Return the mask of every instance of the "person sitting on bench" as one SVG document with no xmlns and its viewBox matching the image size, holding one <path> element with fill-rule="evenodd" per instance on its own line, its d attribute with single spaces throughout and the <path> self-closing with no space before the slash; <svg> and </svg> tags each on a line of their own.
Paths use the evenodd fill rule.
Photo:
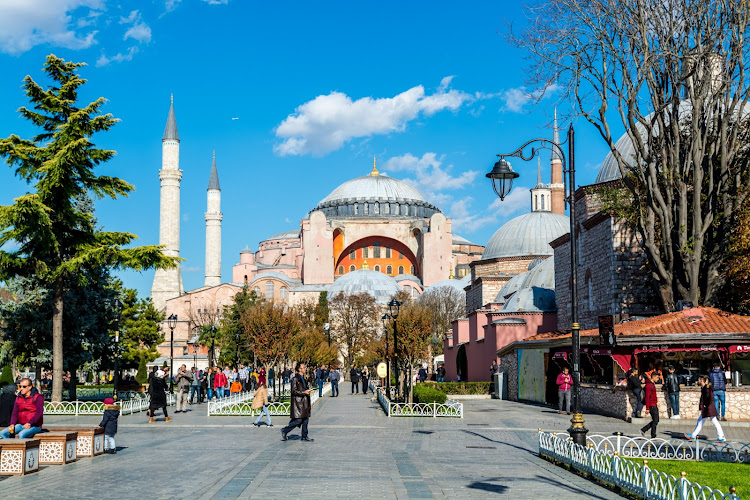
<svg viewBox="0 0 750 500">
<path fill-rule="evenodd" d="M 0 432 L 0 438 L 9 439 L 15 434 L 22 439 L 27 438 L 31 438 L 36 434 L 41 431 L 43 423 L 44 399 L 37 389 L 32 386 L 32 381 L 28 378 L 23 378 L 20 382 L 20 392 L 16 398 L 11 416 L 10 425 Z"/>
</svg>

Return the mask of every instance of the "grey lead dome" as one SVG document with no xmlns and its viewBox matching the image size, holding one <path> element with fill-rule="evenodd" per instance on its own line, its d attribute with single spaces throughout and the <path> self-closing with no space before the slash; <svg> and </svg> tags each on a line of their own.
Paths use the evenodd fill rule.
<svg viewBox="0 0 750 500">
<path fill-rule="evenodd" d="M 570 225 L 569 218 L 563 215 L 545 211 L 538 211 L 522 215 L 509 221 L 496 231 L 487 244 L 481 259 L 529 256 L 553 256 L 553 250 L 549 243 L 559 237 L 569 232 Z"/>
</svg>

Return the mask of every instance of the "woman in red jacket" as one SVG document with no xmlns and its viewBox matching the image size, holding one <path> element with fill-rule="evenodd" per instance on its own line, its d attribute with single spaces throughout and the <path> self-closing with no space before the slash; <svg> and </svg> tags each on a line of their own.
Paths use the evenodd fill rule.
<svg viewBox="0 0 750 500">
<path fill-rule="evenodd" d="M 571 393 L 572 377 L 568 372 L 568 368 L 564 366 L 563 372 L 558 375 L 556 382 L 558 386 L 558 402 L 559 414 L 563 414 L 563 401 L 565 403 L 567 414 L 570 415 Z"/>
<path fill-rule="evenodd" d="M 643 373 L 645 394 L 645 405 L 649 410 L 651 417 L 651 422 L 641 429 L 642 437 L 647 430 L 651 429 L 651 438 L 655 438 L 657 434 L 657 426 L 659 422 L 659 414 L 655 384 L 653 382 L 649 373 L 645 372 Z"/>
<path fill-rule="evenodd" d="M 714 391 L 708 375 L 701 375 L 698 381 L 701 388 L 701 394 L 699 404 L 699 408 L 701 412 L 700 417 L 692 434 L 684 434 L 685 438 L 691 441 L 696 437 L 701 430 L 704 424 L 709 421 L 714 425 L 718 436 L 717 443 L 722 443 L 726 442 L 723 430 L 717 419 L 718 413 L 714 401 Z"/>
</svg>

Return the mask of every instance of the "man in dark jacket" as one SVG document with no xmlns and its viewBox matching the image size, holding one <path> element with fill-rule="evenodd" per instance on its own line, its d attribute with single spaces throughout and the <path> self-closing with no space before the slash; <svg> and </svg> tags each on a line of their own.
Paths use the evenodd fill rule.
<svg viewBox="0 0 750 500">
<path fill-rule="evenodd" d="M 287 434 L 296 427 L 301 427 L 301 441 L 312 442 L 315 440 L 308 437 L 308 425 L 311 412 L 311 405 L 310 394 L 312 390 L 308 388 L 305 378 L 306 366 L 304 363 L 298 362 L 296 366 L 296 373 L 291 382 L 290 422 L 287 426 L 281 429 L 282 441 L 287 441 Z"/>
<path fill-rule="evenodd" d="M 641 382 L 640 378 L 638 374 L 638 370 L 633 368 L 630 372 L 628 379 L 628 388 L 634 393 L 636 406 L 634 407 L 632 417 L 635 418 L 640 418 L 643 407 L 643 403 L 641 397 L 642 389 Z"/>
<path fill-rule="evenodd" d="M 719 363 L 715 363 L 712 370 L 709 373 L 709 379 L 714 392 L 714 403 L 719 414 L 719 420 L 725 421 L 725 398 L 726 380 L 724 372 L 722 371 Z"/>
<path fill-rule="evenodd" d="M 16 397 L 15 393 L 17 389 L 17 385 L 12 383 L 2 387 L 2 393 L 0 393 L 0 428 L 4 428 L 9 426 Z"/>
<path fill-rule="evenodd" d="M 668 372 L 665 378 L 664 385 L 669 400 L 672 413 L 671 419 L 680 419 L 679 410 L 679 405 L 680 387 L 679 380 L 675 372 L 674 366 L 670 365 L 667 369 Z"/>
<path fill-rule="evenodd" d="M 360 373 L 359 368 L 358 370 L 355 364 L 350 371 L 350 379 L 352 386 L 352 394 L 356 393 L 359 394 L 359 385 Z"/>
</svg>

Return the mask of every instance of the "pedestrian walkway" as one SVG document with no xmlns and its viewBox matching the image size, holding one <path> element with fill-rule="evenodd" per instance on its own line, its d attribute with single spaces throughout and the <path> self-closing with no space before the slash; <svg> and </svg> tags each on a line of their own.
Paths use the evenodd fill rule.
<svg viewBox="0 0 750 500">
<path fill-rule="evenodd" d="M 548 408 L 496 400 L 466 401 L 464 419 L 387 418 L 371 395 L 351 395 L 343 390 L 339 398 L 323 397 L 314 408 L 309 431 L 315 443 L 301 443 L 297 429 L 287 442 L 280 442 L 280 428 L 288 422 L 287 418 L 274 417 L 274 428 L 253 428 L 251 417 L 207 417 L 205 405 L 193 405 L 190 412 L 173 415 L 174 421 L 148 424 L 144 415 L 121 416 L 118 440 L 119 454 L 82 459 L 66 466 L 47 466 L 31 476 L 3 478 L 0 485 L 3 498 L 207 498 L 455 498 L 478 498 L 500 493 L 515 498 L 621 498 L 615 493 L 537 457 L 537 427 L 565 431 L 570 421 Z M 602 433 L 637 427 L 618 420 L 605 417 L 587 417 L 592 432 Z M 46 424 L 97 424 L 98 417 L 45 417 Z"/>
</svg>

